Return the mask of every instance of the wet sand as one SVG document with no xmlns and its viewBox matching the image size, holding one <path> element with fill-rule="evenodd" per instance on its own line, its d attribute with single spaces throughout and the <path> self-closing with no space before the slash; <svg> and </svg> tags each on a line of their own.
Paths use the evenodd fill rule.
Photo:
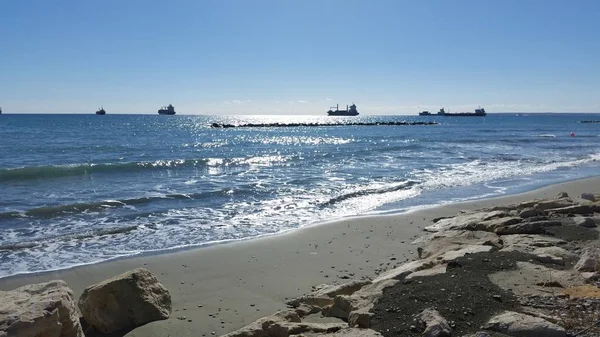
<svg viewBox="0 0 600 337">
<path fill-rule="evenodd" d="M 170 319 L 151 323 L 128 332 L 125 336 L 203 336 L 220 335 L 234 330 L 285 307 L 285 300 L 311 291 L 311 286 L 326 283 L 331 284 L 345 282 L 349 279 L 372 278 L 380 271 L 416 258 L 416 247 L 409 244 L 413 239 L 423 234 L 421 228 L 431 224 L 431 220 L 438 217 L 453 216 L 461 210 L 468 210 L 524 201 L 536 198 L 550 198 L 563 191 L 578 197 L 581 193 L 600 190 L 600 176 L 559 184 L 518 195 L 448 205 L 411 212 L 406 214 L 352 218 L 308 227 L 279 235 L 164 254 L 125 259 L 54 272 L 0 279 L 0 290 L 9 290 L 25 284 L 43 282 L 54 279 L 64 279 L 78 296 L 85 287 L 134 268 L 143 267 L 153 272 L 172 294 L 173 312 Z"/>
</svg>

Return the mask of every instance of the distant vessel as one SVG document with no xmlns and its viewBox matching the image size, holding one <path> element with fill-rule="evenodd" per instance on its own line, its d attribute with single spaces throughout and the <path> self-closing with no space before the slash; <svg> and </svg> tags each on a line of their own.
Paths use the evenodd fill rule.
<svg viewBox="0 0 600 337">
<path fill-rule="evenodd" d="M 2 108 L 0 106 L 0 114 L 2 114 Z"/>
<path fill-rule="evenodd" d="M 158 110 L 158 114 L 163 115 L 175 115 L 176 113 L 174 108 L 170 103 L 169 105 Z"/>
<path fill-rule="evenodd" d="M 461 117 L 480 116 L 485 116 L 487 115 L 484 108 L 480 108 L 476 109 L 474 113 L 469 112 L 465 112 L 453 113 L 445 112 L 443 108 L 437 113 L 440 114 L 444 116 L 448 116 L 452 117 L 454 116 Z"/>
<path fill-rule="evenodd" d="M 346 110 L 339 110 L 339 105 L 336 105 L 335 110 L 331 110 L 335 107 L 330 107 L 330 110 L 326 113 L 330 116 L 355 116 L 359 115 L 359 112 L 358 112 L 355 104 L 352 104 L 349 108 L 347 104 Z"/>
<path fill-rule="evenodd" d="M 98 110 L 94 113 L 97 115 L 105 115 L 106 113 L 106 112 L 103 108 L 102 106 L 101 109 Z"/>
<path fill-rule="evenodd" d="M 454 113 L 446 112 L 444 108 L 442 108 L 437 112 L 436 116 L 447 116 L 451 117 L 456 116 L 466 116 L 464 117 L 473 116 L 486 116 L 486 111 L 482 108 L 475 109 L 475 113 L 466 112 Z M 433 114 L 428 111 L 423 111 L 419 113 L 419 116 L 434 116 L 434 114 Z"/>
</svg>

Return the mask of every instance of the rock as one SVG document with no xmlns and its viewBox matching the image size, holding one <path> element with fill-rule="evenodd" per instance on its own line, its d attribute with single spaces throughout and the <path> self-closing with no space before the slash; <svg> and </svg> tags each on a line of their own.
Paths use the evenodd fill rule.
<svg viewBox="0 0 600 337">
<path fill-rule="evenodd" d="M 335 297 L 333 306 L 324 308 L 322 312 L 325 317 L 336 317 L 350 321 L 351 313 L 353 318 L 353 323 L 357 325 L 362 323 L 362 327 L 367 327 L 369 326 L 362 322 L 368 321 L 370 325 L 370 317 L 369 313 L 375 303 L 382 295 L 385 288 L 393 286 L 399 282 L 399 281 L 392 279 L 385 279 L 365 286 L 351 295 L 339 295 Z"/>
<path fill-rule="evenodd" d="M 552 264 L 559 265 L 563 266 L 565 264 L 563 258 L 559 257 L 549 254 L 538 254 L 537 253 L 536 258 L 539 262 L 546 264 Z"/>
<path fill-rule="evenodd" d="M 322 288 L 304 296 L 288 301 L 287 304 L 295 308 L 303 304 L 314 307 L 318 307 L 322 308 L 333 304 L 335 296 L 342 295 L 350 295 L 362 288 L 364 286 L 371 283 L 370 281 L 355 281 L 336 286 L 324 285 Z"/>
<path fill-rule="evenodd" d="M 555 200 L 547 200 L 538 202 L 534 207 L 536 209 L 541 212 L 546 210 L 553 209 L 562 208 L 566 207 L 573 206 L 573 203 L 571 201 L 564 199 L 559 199 Z"/>
<path fill-rule="evenodd" d="M 551 255 L 565 259 L 569 259 L 573 260 L 578 258 L 577 254 L 575 254 L 560 247 L 554 246 L 550 247 L 542 247 L 536 248 L 532 251 L 534 255 L 539 255 L 546 254 Z"/>
<path fill-rule="evenodd" d="M 455 260 L 459 258 L 463 257 L 468 254 L 472 254 L 491 251 L 493 248 L 492 246 L 474 245 L 469 245 L 457 250 L 447 252 L 441 256 L 442 262 L 447 263 Z"/>
<path fill-rule="evenodd" d="M 489 280 L 500 288 L 510 290 L 518 296 L 539 295 L 547 295 L 547 287 L 551 286 L 564 287 L 570 287 L 584 284 L 584 280 L 579 273 L 571 270 L 559 270 L 541 265 L 534 264 L 529 262 L 517 261 L 515 266 L 511 265 L 509 269 L 493 273 L 488 275 Z"/>
<path fill-rule="evenodd" d="M 365 308 L 361 308 L 357 310 L 351 311 L 348 317 L 348 323 L 350 327 L 366 328 L 370 327 L 371 318 L 373 317 L 373 313 L 369 312 L 371 308 L 370 306 Z"/>
<path fill-rule="evenodd" d="M 528 252 L 535 248 L 542 247 L 553 247 L 566 244 L 564 240 L 548 236 L 531 234 L 525 235 L 506 235 L 502 236 L 503 241 L 504 245 L 503 251 L 510 250 L 515 250 Z"/>
<path fill-rule="evenodd" d="M 347 337 L 379 337 L 383 336 L 380 333 L 370 329 L 368 329 L 346 328 L 338 331 L 332 334 L 327 335 L 333 337 L 338 337 L 342 336 Z"/>
<path fill-rule="evenodd" d="M 557 214 L 574 214 L 589 215 L 593 214 L 598 207 L 594 205 L 574 205 L 572 206 L 564 207 L 560 208 L 556 208 L 545 210 L 544 213 L 548 215 Z"/>
<path fill-rule="evenodd" d="M 584 250 L 574 268 L 576 270 L 580 272 L 594 272 L 600 270 L 600 249 L 595 247 L 589 247 Z"/>
<path fill-rule="evenodd" d="M 597 227 L 597 226 L 593 218 L 585 217 L 577 217 L 573 219 L 575 225 L 576 225 L 587 228 L 593 228 Z"/>
<path fill-rule="evenodd" d="M 0 291 L 0 336 L 21 337 L 39 336 L 48 337 L 84 337 L 73 292 L 63 280 L 57 280 L 45 283 L 31 284 L 9 291 Z"/>
<path fill-rule="evenodd" d="M 488 245 L 499 249 L 502 248 L 502 239 L 494 233 L 483 231 L 461 230 L 447 230 L 426 235 L 412 242 L 412 244 L 418 245 L 419 258 L 425 258 L 434 257 L 442 254 L 447 251 L 460 249 L 465 245 Z"/>
<path fill-rule="evenodd" d="M 322 308 L 318 306 L 314 306 L 305 304 L 301 302 L 298 306 L 294 307 L 294 311 L 300 316 L 298 317 L 304 317 L 309 315 L 312 314 L 320 312 Z"/>
<path fill-rule="evenodd" d="M 402 280 L 408 275 L 416 271 L 427 269 L 432 267 L 437 264 L 435 261 L 427 260 L 418 260 L 406 263 L 398 267 L 385 272 L 379 275 L 372 283 L 376 283 L 392 279 Z"/>
<path fill-rule="evenodd" d="M 302 322 L 296 317 L 291 320 L 285 315 L 293 315 L 292 312 L 278 312 L 276 314 L 262 318 L 236 331 L 223 335 L 223 337 L 287 337 L 291 335 L 298 335 L 306 333 L 333 333 L 339 331 L 348 327 L 346 323 L 306 323 Z"/>
<path fill-rule="evenodd" d="M 415 317 L 417 323 L 421 328 L 423 332 L 422 335 L 426 337 L 451 337 L 451 329 L 446 319 L 441 316 L 437 310 L 429 308 L 424 310 Z"/>
<path fill-rule="evenodd" d="M 555 196 L 555 200 L 556 199 L 568 198 L 570 196 L 565 192 L 560 192 Z"/>
<path fill-rule="evenodd" d="M 99 331 L 106 333 L 117 331 L 123 329 L 136 327 L 150 322 L 169 318 L 171 311 L 171 298 L 169 292 L 159 282 L 156 277 L 147 270 L 142 268 L 138 268 L 86 288 L 80 298 L 78 304 L 85 321 Z"/>
<path fill-rule="evenodd" d="M 485 228 L 485 225 L 481 226 L 481 223 L 492 220 L 507 217 L 511 214 L 506 211 L 496 210 L 498 211 L 484 212 L 480 212 L 461 214 L 457 216 L 450 218 L 441 219 L 434 224 L 425 228 L 426 231 L 433 232 L 438 232 L 444 230 L 480 230 L 481 227 Z"/>
<path fill-rule="evenodd" d="M 581 199 L 588 200 L 594 202 L 596 201 L 596 198 L 594 194 L 590 193 L 582 193 L 581 195 Z"/>
<path fill-rule="evenodd" d="M 490 336 L 487 332 L 481 331 L 480 331 L 473 334 L 464 335 L 461 337 L 490 337 Z"/>
<path fill-rule="evenodd" d="M 543 220 L 541 221 L 524 222 L 508 226 L 501 227 L 495 228 L 495 233 L 499 235 L 518 234 L 541 234 L 545 233 L 545 228 L 550 227 L 556 226 L 560 226 L 563 224 L 559 221 L 553 220 Z"/>
<path fill-rule="evenodd" d="M 524 218 L 529 218 L 540 215 L 540 214 L 537 209 L 533 208 L 529 208 L 522 210 L 518 215 L 519 217 Z"/>
<path fill-rule="evenodd" d="M 405 280 L 410 280 L 416 277 L 424 277 L 442 274 L 446 273 L 447 269 L 447 265 L 446 264 L 442 264 L 436 266 L 429 269 L 426 269 L 414 272 L 410 274 L 405 277 Z"/>
<path fill-rule="evenodd" d="M 485 329 L 501 333 L 509 336 L 522 337 L 536 337 L 540 336 L 551 337 L 565 337 L 567 336 L 564 328 L 540 318 L 527 315 L 515 312 L 506 311 L 491 318 L 485 326 Z"/>
</svg>

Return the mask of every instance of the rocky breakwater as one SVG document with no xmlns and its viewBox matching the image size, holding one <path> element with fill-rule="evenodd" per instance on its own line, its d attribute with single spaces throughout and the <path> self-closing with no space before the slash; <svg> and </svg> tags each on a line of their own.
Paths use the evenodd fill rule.
<svg viewBox="0 0 600 337">
<path fill-rule="evenodd" d="M 597 226 L 600 222 L 600 195 L 587 193 L 572 199 L 565 192 L 550 200 L 537 200 L 468 212 L 462 212 L 454 217 L 435 219 L 433 224 L 425 228 L 426 234 L 414 241 L 419 258 L 383 273 L 370 281 L 355 281 L 335 286 L 319 285 L 313 292 L 288 302 L 289 309 L 264 318 L 226 336 L 230 337 L 267 336 L 271 337 L 286 336 L 346 335 L 365 336 L 513 336 L 517 337 L 540 336 L 562 337 L 571 336 L 599 336 L 600 300 L 600 243 Z"/>
<path fill-rule="evenodd" d="M 100 334 L 126 330 L 157 320 L 169 318 L 171 311 L 171 299 L 169 293 L 148 270 L 139 268 L 86 288 L 76 304 L 73 292 L 64 281 L 58 280 L 45 283 L 28 285 L 9 291 L 0 291 L 0 337 L 29 337 L 33 336 L 54 337 L 82 337 L 86 334 Z"/>
</svg>

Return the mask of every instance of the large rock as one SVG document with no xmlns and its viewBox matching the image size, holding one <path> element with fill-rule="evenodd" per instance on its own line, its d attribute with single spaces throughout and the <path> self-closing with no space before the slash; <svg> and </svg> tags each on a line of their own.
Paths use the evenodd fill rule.
<svg viewBox="0 0 600 337">
<path fill-rule="evenodd" d="M 433 225 L 426 227 L 425 230 L 431 232 L 437 232 L 445 230 L 486 230 L 480 228 L 486 228 L 487 224 L 481 224 L 491 220 L 504 218 L 510 216 L 510 213 L 500 210 L 486 212 L 488 211 L 462 214 L 451 218 L 440 219 Z"/>
<path fill-rule="evenodd" d="M 548 215 L 555 214 L 571 214 L 588 215 L 592 214 L 596 211 L 598 211 L 598 207 L 595 205 L 575 205 L 571 206 L 559 208 L 548 209 L 543 212 Z"/>
<path fill-rule="evenodd" d="M 138 326 L 154 321 L 169 318 L 171 311 L 171 298 L 169 292 L 159 282 L 156 277 L 147 270 L 142 268 L 138 268 L 89 287 L 85 289 L 79 300 L 79 307 L 86 322 L 101 332 L 107 333 Z"/>
<path fill-rule="evenodd" d="M 370 311 L 373 307 L 375 302 L 382 296 L 385 288 L 393 286 L 400 281 L 392 279 L 385 279 L 365 286 L 351 295 L 339 295 L 335 297 L 334 303 L 331 307 L 324 308 L 323 315 L 329 317 L 337 317 L 348 321 L 349 325 L 353 327 L 367 328 L 370 327 L 370 320 L 373 315 Z"/>
<path fill-rule="evenodd" d="M 421 328 L 423 332 L 422 335 L 426 337 L 451 337 L 451 329 L 449 324 L 446 319 L 441 316 L 437 310 L 429 308 L 424 310 L 415 317 L 417 323 Z"/>
<path fill-rule="evenodd" d="M 499 235 L 522 234 L 544 234 L 547 227 L 561 226 L 563 224 L 559 221 L 555 220 L 542 220 L 540 221 L 527 221 L 519 223 L 503 226 L 499 226 L 494 229 L 495 233 Z"/>
<path fill-rule="evenodd" d="M 0 291 L 0 337 L 28 337 L 32 336 L 47 337 L 84 337 L 79 319 L 79 315 L 72 290 L 67 285 L 64 281 L 58 280 L 45 283 L 27 285 L 10 291 Z"/>
<path fill-rule="evenodd" d="M 538 337 L 542 336 L 547 337 L 565 337 L 567 336 L 564 328 L 540 318 L 527 315 L 515 312 L 507 311 L 491 318 L 485 326 L 486 329 L 504 334 L 509 336 L 520 337 Z"/>
<path fill-rule="evenodd" d="M 457 250 L 453 251 L 449 251 L 443 254 L 441 258 L 443 263 L 447 263 L 455 260 L 469 254 L 473 254 L 485 252 L 490 252 L 493 248 L 492 246 L 478 245 L 469 245 Z"/>
<path fill-rule="evenodd" d="M 574 204 L 569 200 L 567 199 L 561 199 L 541 201 L 533 207 L 539 211 L 543 211 L 551 209 L 561 208 L 571 206 Z"/>
<path fill-rule="evenodd" d="M 372 283 L 376 283 L 392 279 L 402 280 L 408 275 L 417 271 L 431 268 L 437 264 L 438 262 L 427 259 L 428 260 L 418 260 L 409 262 L 402 265 L 396 268 L 387 271 L 379 275 Z"/>
<path fill-rule="evenodd" d="M 596 201 L 596 198 L 594 194 L 590 193 L 582 193 L 581 195 L 581 199 L 588 200 L 594 202 Z"/>
<path fill-rule="evenodd" d="M 371 283 L 370 281 L 353 281 L 351 282 L 334 286 L 328 285 L 324 285 L 319 289 L 311 293 L 298 298 L 293 299 L 287 302 L 289 306 L 296 308 L 303 304 L 314 307 L 322 308 L 333 304 L 334 298 L 339 295 L 350 295 L 362 288 L 364 286 Z"/>
<path fill-rule="evenodd" d="M 418 246 L 417 250 L 419 254 L 419 258 L 426 258 L 441 255 L 447 251 L 460 249 L 465 245 L 486 245 L 495 247 L 499 249 L 502 248 L 502 239 L 494 233 L 483 231 L 459 230 L 447 230 L 426 235 L 419 238 L 412 243 Z"/>
<path fill-rule="evenodd" d="M 504 245 L 503 251 L 517 250 L 518 251 L 525 251 L 527 252 L 540 247 L 553 247 L 566 244 L 566 241 L 561 239 L 548 236 L 540 235 L 531 234 L 527 235 L 506 235 L 502 237 Z"/>
<path fill-rule="evenodd" d="M 575 225 L 576 225 L 587 228 L 593 228 L 597 227 L 597 226 L 593 218 L 587 217 L 575 217 L 573 220 Z"/>
<path fill-rule="evenodd" d="M 578 271 L 583 272 L 594 272 L 600 270 L 600 248 L 593 247 L 589 247 L 584 250 L 574 268 Z"/>
<path fill-rule="evenodd" d="M 240 329 L 222 336 L 225 337 L 287 337 L 291 335 L 298 335 L 306 333 L 333 333 L 348 327 L 346 323 L 310 323 L 302 322 L 296 313 L 292 311 L 281 311 L 270 316 L 264 317 Z"/>
</svg>

